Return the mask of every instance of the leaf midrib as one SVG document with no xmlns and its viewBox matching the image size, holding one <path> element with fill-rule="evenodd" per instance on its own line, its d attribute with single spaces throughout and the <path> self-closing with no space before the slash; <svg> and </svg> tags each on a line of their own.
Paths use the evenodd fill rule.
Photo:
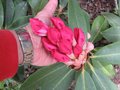
<svg viewBox="0 0 120 90">
<path fill-rule="evenodd" d="M 104 17 L 106 17 L 111 26 L 119 26 L 118 22 L 117 24 L 118 20 L 116 23 L 116 19 L 110 19 L 112 20 L 109 19 L 115 16 L 115 18 L 117 17 L 118 19 L 118 17 L 113 14 L 109 14 L 111 15 L 106 16 L 108 15 L 104 15 Z M 120 19 L 119 19 L 119 20 L 120 20 Z"/>
<path fill-rule="evenodd" d="M 104 55 L 100 55 L 96 56 L 98 55 L 95 56 L 90 57 L 92 58 L 97 58 L 106 57 L 110 57 L 120 55 L 120 53 L 115 53 L 117 54 L 110 54 Z"/>
<path fill-rule="evenodd" d="M 105 88 L 105 90 L 106 90 L 106 89 L 103 84 L 102 83 L 102 82 L 98 76 L 97 75 L 92 65 L 88 62 L 88 64 L 90 67 L 90 68 L 94 74 L 101 84 L 103 88 Z"/>
<path fill-rule="evenodd" d="M 94 41 L 100 32 L 106 20 L 104 20 L 104 21 L 100 27 L 97 31 L 97 35 L 96 33 L 92 40 L 93 43 Z"/>
<path fill-rule="evenodd" d="M 79 28 L 77 17 L 78 18 L 76 15 L 76 11 L 74 7 L 73 9 L 73 13 L 77 22 L 76 23 Z M 69 4 L 69 8 L 70 10 L 70 6 Z"/>
<path fill-rule="evenodd" d="M 34 81 L 31 85 L 30 83 L 28 87 L 24 87 L 27 88 L 32 85 L 36 84 L 36 82 L 38 82 L 42 79 L 53 73 L 58 70 L 64 67 L 65 67 L 65 65 L 52 71 L 41 78 L 37 79 L 35 83 Z"/>
<path fill-rule="evenodd" d="M 68 73 L 70 73 L 74 70 L 70 69 L 72 70 L 69 70 L 69 72 L 67 72 L 63 78 L 57 83 L 53 89 L 54 90 L 55 90 L 55 89 L 62 81 L 63 80 L 70 74 Z"/>
</svg>

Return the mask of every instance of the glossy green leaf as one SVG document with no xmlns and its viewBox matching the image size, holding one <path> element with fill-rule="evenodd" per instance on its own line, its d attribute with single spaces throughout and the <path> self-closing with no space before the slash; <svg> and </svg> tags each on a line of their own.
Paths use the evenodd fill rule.
<svg viewBox="0 0 120 90">
<path fill-rule="evenodd" d="M 16 30 L 27 25 L 29 22 L 29 18 L 33 17 L 31 15 L 29 16 L 25 16 L 18 19 L 11 24 L 8 28 L 8 29 L 12 30 Z"/>
<path fill-rule="evenodd" d="M 15 11 L 14 18 L 13 22 L 20 18 L 24 16 L 26 16 L 28 8 L 27 2 L 23 1 L 21 2 L 15 6 Z"/>
<path fill-rule="evenodd" d="M 95 85 L 90 75 L 87 71 L 83 71 L 79 76 L 77 81 L 76 84 L 75 90 L 97 90 Z"/>
<path fill-rule="evenodd" d="M 88 61 L 88 64 L 91 70 L 91 74 L 92 78 L 93 79 L 96 86 L 97 90 L 118 90 L 117 86 L 103 73 L 101 73 L 103 72 L 95 67 L 93 67 Z"/>
<path fill-rule="evenodd" d="M 103 64 L 105 63 L 102 63 L 105 68 L 109 73 L 108 76 L 109 76 L 113 78 L 114 77 L 116 73 L 113 65 L 112 64 L 106 65 Z"/>
<path fill-rule="evenodd" d="M 103 15 L 107 20 L 111 26 L 116 27 L 116 26 L 120 26 L 120 17 L 112 13 L 104 13 Z"/>
<path fill-rule="evenodd" d="M 4 13 L 3 8 L 2 1 L 0 0 L 0 28 L 2 28 L 4 20 Z"/>
<path fill-rule="evenodd" d="M 100 69 L 103 73 L 111 78 L 115 75 L 115 71 L 113 65 L 99 62 L 100 61 L 93 60 L 95 61 L 92 61 L 93 66 L 97 68 L 98 69 Z"/>
<path fill-rule="evenodd" d="M 5 6 L 5 2 L 6 2 L 6 0 L 1 0 L 2 3 L 3 4 L 3 7 Z M 4 8 L 3 8 L 4 9 Z"/>
<path fill-rule="evenodd" d="M 90 17 L 88 13 L 82 9 L 80 10 L 82 10 L 86 21 L 86 26 L 87 24 L 86 28 L 87 26 L 87 31 L 90 32 L 90 26 L 91 28 L 90 23 Z"/>
<path fill-rule="evenodd" d="M 116 9 L 118 15 L 120 16 L 120 0 L 116 0 L 118 1 L 118 9 Z"/>
<path fill-rule="evenodd" d="M 91 29 L 91 33 L 90 31 L 91 35 L 90 41 L 94 42 L 98 41 L 102 38 L 101 31 L 105 30 L 108 26 L 108 23 L 106 19 L 102 16 L 97 16 L 99 17 L 95 18 L 95 21 L 94 19 Z"/>
<path fill-rule="evenodd" d="M 6 0 L 5 5 L 5 27 L 6 27 L 11 24 L 13 19 L 14 13 L 15 7 L 14 9 L 14 4 L 13 0 Z"/>
<path fill-rule="evenodd" d="M 68 0 L 59 0 L 60 5 L 58 5 L 62 8 L 65 8 L 68 2 Z"/>
<path fill-rule="evenodd" d="M 120 64 L 120 42 L 115 42 L 115 43 L 108 45 L 102 48 L 96 52 L 94 56 L 91 57 L 93 61 L 94 60 L 98 60 L 98 61 L 112 64 Z"/>
<path fill-rule="evenodd" d="M 25 0 L 13 0 L 13 1 L 15 5 L 15 6 L 24 1 L 27 1 Z"/>
<path fill-rule="evenodd" d="M 24 80 L 24 72 L 25 74 L 24 70 L 24 66 L 22 65 L 23 66 L 19 66 L 19 67 L 16 74 L 16 75 L 12 78 L 18 82 L 23 82 Z"/>
<path fill-rule="evenodd" d="M 3 90 L 4 88 L 4 84 L 6 84 L 2 81 L 0 81 L 0 90 Z"/>
<path fill-rule="evenodd" d="M 36 13 L 43 9 L 43 7 L 47 4 L 48 0 L 27 0 L 31 7 L 34 14 L 34 15 L 38 14 Z"/>
<path fill-rule="evenodd" d="M 117 86 L 105 75 L 99 70 L 94 68 L 93 70 L 92 77 L 96 86 L 97 90 L 118 90 Z"/>
<path fill-rule="evenodd" d="M 113 42 L 120 41 L 120 26 L 115 26 L 117 27 L 112 27 L 108 29 L 103 32 L 102 33 L 102 34 L 104 37 L 105 38 L 110 42 Z"/>
<path fill-rule="evenodd" d="M 38 88 L 41 90 L 67 90 L 69 86 L 70 85 L 72 80 L 73 80 L 74 74 L 74 70 L 71 69 L 65 65 L 61 63 L 58 63 L 47 67 L 45 67 L 37 71 L 32 75 L 25 81 L 20 89 L 21 90 L 34 90 Z"/>
<path fill-rule="evenodd" d="M 75 0 L 69 0 L 68 3 L 68 22 L 70 27 L 72 28 L 79 27 L 77 28 L 82 28 L 85 34 L 87 34 L 87 31 L 89 30 L 88 27 L 89 29 L 88 25 L 90 24 L 88 18 L 89 18 L 87 14 L 81 9 L 77 1 Z"/>
</svg>

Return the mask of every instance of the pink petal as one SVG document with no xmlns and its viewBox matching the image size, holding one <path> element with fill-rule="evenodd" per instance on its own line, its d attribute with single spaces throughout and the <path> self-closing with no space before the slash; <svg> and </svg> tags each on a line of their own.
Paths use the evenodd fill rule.
<svg viewBox="0 0 120 90">
<path fill-rule="evenodd" d="M 73 65 L 76 67 L 73 69 L 79 69 L 81 66 L 82 65 L 85 63 L 87 55 L 85 51 L 84 51 L 79 55 L 78 59 L 76 59 Z"/>
<path fill-rule="evenodd" d="M 72 45 L 75 46 L 77 45 L 77 43 L 74 37 L 73 40 Z"/>
<path fill-rule="evenodd" d="M 43 37 L 42 36 L 42 40 L 43 46 L 44 46 L 46 50 L 51 51 L 55 50 L 56 49 L 58 48 L 50 42 L 47 38 Z"/>
<path fill-rule="evenodd" d="M 54 26 L 59 29 L 64 29 L 62 28 L 66 25 L 64 23 L 60 18 L 56 17 L 52 17 L 51 20 Z"/>
<path fill-rule="evenodd" d="M 94 49 L 94 47 L 93 43 L 89 42 L 87 42 L 87 46 L 86 51 L 88 53 Z"/>
<path fill-rule="evenodd" d="M 51 53 L 54 58 L 59 62 L 66 62 L 70 60 L 67 56 L 55 50 L 53 51 L 51 52 L 53 53 Z"/>
<path fill-rule="evenodd" d="M 87 58 L 87 53 L 85 51 L 81 51 L 83 52 L 79 55 L 78 60 L 79 61 L 83 61 L 86 56 Z"/>
<path fill-rule="evenodd" d="M 90 33 L 87 33 L 87 37 L 89 40 L 91 36 Z"/>
<path fill-rule="evenodd" d="M 60 38 L 60 32 L 55 28 L 49 28 L 47 35 L 48 39 L 54 44 L 56 45 Z"/>
<path fill-rule="evenodd" d="M 69 66 L 74 64 L 74 61 L 71 61 L 71 60 L 67 62 L 65 62 L 63 63 Z"/>
<path fill-rule="evenodd" d="M 48 26 L 41 21 L 35 18 L 31 18 L 30 20 L 30 24 L 32 29 L 34 33 L 40 36 L 46 36 L 47 30 L 48 30 Z"/>
<path fill-rule="evenodd" d="M 81 54 L 82 50 L 82 48 L 77 44 L 73 49 L 75 56 L 77 57 Z"/>
<path fill-rule="evenodd" d="M 73 65 L 75 66 L 74 69 L 79 69 L 81 67 L 82 63 L 82 61 L 77 59 L 76 59 Z"/>
<path fill-rule="evenodd" d="M 67 40 L 72 43 L 73 41 L 73 33 L 71 29 L 68 27 L 66 26 L 61 30 L 60 31 L 62 38 Z"/>
<path fill-rule="evenodd" d="M 80 47 L 84 47 L 83 46 L 85 42 L 85 36 L 83 31 L 81 31 L 83 30 L 79 28 L 75 28 L 74 31 L 74 36 L 77 42 L 77 43 Z"/>
<path fill-rule="evenodd" d="M 64 39 L 61 39 L 58 44 L 59 50 L 61 52 L 65 54 L 71 54 L 72 52 L 72 43 Z"/>
<path fill-rule="evenodd" d="M 72 54 L 67 54 L 67 55 L 70 59 L 75 60 L 76 58 L 74 54 L 75 53 L 70 53 Z"/>
</svg>

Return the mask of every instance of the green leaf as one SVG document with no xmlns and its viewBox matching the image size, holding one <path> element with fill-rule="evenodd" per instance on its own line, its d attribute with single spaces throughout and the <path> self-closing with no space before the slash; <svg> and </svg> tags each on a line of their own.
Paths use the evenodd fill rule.
<svg viewBox="0 0 120 90">
<path fill-rule="evenodd" d="M 80 10 L 83 11 L 83 12 L 86 22 L 87 27 L 86 25 L 87 28 L 87 31 L 90 32 L 90 26 L 91 28 L 90 23 L 90 17 L 88 13 L 82 9 Z"/>
<path fill-rule="evenodd" d="M 118 1 L 117 5 L 118 3 L 118 9 L 116 10 L 119 16 L 120 16 L 120 0 L 116 0 Z"/>
<path fill-rule="evenodd" d="M 104 13 L 103 15 L 108 21 L 110 25 L 114 27 L 119 26 L 120 26 L 120 17 L 114 14 L 110 13 Z"/>
<path fill-rule="evenodd" d="M 93 60 L 95 61 L 92 61 L 93 66 L 98 69 L 100 69 L 103 73 L 111 78 L 115 75 L 115 71 L 113 65 L 99 62 L 100 61 Z"/>
<path fill-rule="evenodd" d="M 98 16 L 98 18 L 97 16 L 93 22 L 91 29 L 91 36 L 90 41 L 95 42 L 100 41 L 98 40 L 102 39 L 101 31 L 105 30 L 108 26 L 108 23 L 106 19 L 102 16 Z"/>
<path fill-rule="evenodd" d="M 89 30 L 88 27 L 89 29 L 88 25 L 91 23 L 89 23 L 89 19 L 87 18 L 89 18 L 87 14 L 86 16 L 86 14 L 80 7 L 76 0 L 69 0 L 68 3 L 68 23 L 71 28 L 76 28 L 74 27 L 82 28 L 85 34 L 87 34 L 87 31 Z"/>
<path fill-rule="evenodd" d="M 13 1 L 15 5 L 15 6 L 24 1 L 27 1 L 25 0 L 13 0 Z"/>
<path fill-rule="evenodd" d="M 14 14 L 14 9 L 15 11 L 13 0 L 6 0 L 5 5 L 5 27 L 6 27 L 12 23 L 13 18 Z"/>
<path fill-rule="evenodd" d="M 69 86 L 70 85 L 72 80 L 73 80 L 74 76 L 74 70 L 71 69 L 65 65 L 61 63 L 58 63 L 47 67 L 43 67 L 43 68 L 37 71 L 32 75 L 25 81 L 20 89 L 21 90 L 34 90 L 38 88 L 41 90 L 67 90 Z"/>
<path fill-rule="evenodd" d="M 103 32 L 102 33 L 103 37 L 107 39 L 109 42 L 113 42 L 120 41 L 120 26 L 115 26 L 117 27 L 112 27 L 108 29 Z"/>
<path fill-rule="evenodd" d="M 8 28 L 8 29 L 12 30 L 16 30 L 27 25 L 29 22 L 29 18 L 34 17 L 30 15 L 31 16 L 25 16 L 18 19 L 11 24 Z"/>
<path fill-rule="evenodd" d="M 2 1 L 0 0 L 0 30 L 2 28 L 4 20 L 4 13 L 3 8 Z"/>
<path fill-rule="evenodd" d="M 60 5 L 58 5 L 62 8 L 65 8 L 68 2 L 68 0 L 59 0 Z"/>
<path fill-rule="evenodd" d="M 120 42 L 115 42 L 115 43 L 108 45 L 102 48 L 96 52 L 94 56 L 91 57 L 93 61 L 94 60 L 98 60 L 98 61 L 107 63 L 112 64 L 120 64 Z"/>
<path fill-rule="evenodd" d="M 34 15 L 36 15 L 39 11 L 43 9 L 43 7 L 47 4 L 48 0 L 27 0 L 31 7 Z"/>
<path fill-rule="evenodd" d="M 104 74 L 101 72 L 102 71 L 94 67 L 88 62 L 88 64 L 91 70 L 91 74 L 92 78 L 93 79 L 96 86 L 97 90 L 118 90 L 116 85 Z"/>
<path fill-rule="evenodd" d="M 0 90 L 3 90 L 4 88 L 4 84 L 6 84 L 2 81 L 0 81 Z"/>
<path fill-rule="evenodd" d="M 12 78 L 18 82 L 23 82 L 24 80 L 24 66 L 22 65 L 21 67 L 20 65 L 16 74 L 16 75 Z"/>
<path fill-rule="evenodd" d="M 105 75 L 99 70 L 94 68 L 94 70 L 92 76 L 93 79 L 96 86 L 97 90 L 118 90 L 117 86 Z"/>
<path fill-rule="evenodd" d="M 13 22 L 20 18 L 24 16 L 26 16 L 28 8 L 27 2 L 23 1 L 21 2 L 15 6 L 15 11 L 14 18 Z"/>
<path fill-rule="evenodd" d="M 91 77 L 87 71 L 83 71 L 79 76 L 76 84 L 75 90 L 97 90 L 95 85 Z"/>
</svg>

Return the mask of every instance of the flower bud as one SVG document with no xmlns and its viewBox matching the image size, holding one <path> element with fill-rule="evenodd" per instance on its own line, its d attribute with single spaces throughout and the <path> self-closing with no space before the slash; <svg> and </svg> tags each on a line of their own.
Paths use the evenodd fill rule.
<svg viewBox="0 0 120 90">
<path fill-rule="evenodd" d="M 77 58 L 81 53 L 83 49 L 77 44 L 73 49 L 74 53 L 74 54 Z"/>
<path fill-rule="evenodd" d="M 71 54 L 72 52 L 72 43 L 64 39 L 61 39 L 58 44 L 59 50 L 61 52 L 65 54 Z"/>
<path fill-rule="evenodd" d="M 63 28 L 65 25 L 63 21 L 59 18 L 55 17 L 52 17 L 51 20 L 54 26 L 59 29 L 63 29 Z"/>
<path fill-rule="evenodd" d="M 54 44 L 56 45 L 60 38 L 60 32 L 55 28 L 49 28 L 47 35 L 48 39 Z"/>
<path fill-rule="evenodd" d="M 67 40 L 72 43 L 73 41 L 73 36 L 74 36 L 72 31 L 69 27 L 65 26 L 61 31 L 60 29 L 61 37 Z"/>
<path fill-rule="evenodd" d="M 48 30 L 48 26 L 41 21 L 35 18 L 31 18 L 30 20 L 30 24 L 32 29 L 34 33 L 40 36 L 46 36 Z"/>
<path fill-rule="evenodd" d="M 85 36 L 83 31 L 81 31 L 83 30 L 79 28 L 75 28 L 74 31 L 74 36 L 76 40 L 78 45 L 82 48 L 85 42 Z"/>
<path fill-rule="evenodd" d="M 85 43 L 85 36 L 83 32 L 80 28 L 75 28 L 74 31 L 74 37 L 77 43 L 73 50 L 74 50 L 74 53 L 77 58 L 81 53 L 83 49 L 83 47 Z"/>
<path fill-rule="evenodd" d="M 66 55 L 61 53 L 56 50 L 53 50 L 55 51 L 51 51 L 53 52 L 51 53 L 54 58 L 59 62 L 68 62 L 70 60 Z"/>
<path fill-rule="evenodd" d="M 51 51 L 56 50 L 58 48 L 50 42 L 46 37 L 42 37 L 42 41 L 43 45 L 44 46 L 46 50 Z"/>
<path fill-rule="evenodd" d="M 87 46 L 86 51 L 87 53 L 93 50 L 94 48 L 94 47 L 93 43 L 89 42 L 87 42 Z"/>
</svg>

